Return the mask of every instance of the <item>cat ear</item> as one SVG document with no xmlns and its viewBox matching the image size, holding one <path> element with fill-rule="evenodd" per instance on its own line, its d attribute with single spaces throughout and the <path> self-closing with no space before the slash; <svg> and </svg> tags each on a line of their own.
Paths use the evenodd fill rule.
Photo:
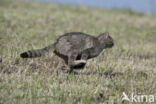
<svg viewBox="0 0 156 104">
<path fill-rule="evenodd" d="M 103 33 L 105 34 L 104 37 L 106 40 L 109 36 L 109 33 L 107 32 Z"/>
</svg>

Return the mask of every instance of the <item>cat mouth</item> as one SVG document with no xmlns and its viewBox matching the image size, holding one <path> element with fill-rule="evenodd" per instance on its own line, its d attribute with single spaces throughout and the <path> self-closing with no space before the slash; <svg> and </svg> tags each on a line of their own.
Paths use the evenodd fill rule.
<svg viewBox="0 0 156 104">
<path fill-rule="evenodd" d="M 114 45 L 114 43 L 112 43 L 112 48 Z"/>
<path fill-rule="evenodd" d="M 112 48 L 114 45 L 114 43 L 107 44 L 108 46 L 108 48 Z"/>
</svg>

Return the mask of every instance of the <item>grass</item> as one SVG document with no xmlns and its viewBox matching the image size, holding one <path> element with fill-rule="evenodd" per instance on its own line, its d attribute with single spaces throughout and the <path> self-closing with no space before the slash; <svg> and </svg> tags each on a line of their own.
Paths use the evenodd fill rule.
<svg viewBox="0 0 156 104">
<path fill-rule="evenodd" d="M 82 6 L 64 5 L 17 1 L 19 2 L 6 2 L 3 0 L 3 4 L 0 5 L 0 52 L 3 61 L 0 64 L 0 104 L 74 104 L 134 104 L 131 102 L 122 102 L 121 98 L 123 91 L 130 96 L 132 92 L 136 94 L 152 95 L 156 96 L 156 55 L 156 14 L 146 14 L 135 12 L 128 10 L 116 10 L 92 8 Z M 98 57 L 88 61 L 87 65 L 84 70 L 79 71 L 79 75 L 66 74 L 61 71 L 61 66 L 64 64 L 63 61 L 53 54 L 49 57 L 45 58 L 29 59 L 21 59 L 18 55 L 22 52 L 31 49 L 41 48 L 54 42 L 57 37 L 67 32 L 71 32 L 74 31 L 81 31 L 96 36 L 103 32 L 108 31 L 115 40 L 115 46 L 111 49 L 106 50 Z M 147 102 L 143 102 L 142 104 L 147 104 Z"/>
</svg>

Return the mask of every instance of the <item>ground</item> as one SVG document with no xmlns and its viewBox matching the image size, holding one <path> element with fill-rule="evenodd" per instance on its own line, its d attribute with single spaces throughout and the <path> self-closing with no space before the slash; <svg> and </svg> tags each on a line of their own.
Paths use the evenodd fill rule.
<svg viewBox="0 0 156 104">
<path fill-rule="evenodd" d="M 137 102 L 122 102 L 121 98 L 124 91 L 129 96 L 133 93 L 136 95 L 152 95 L 156 96 L 156 55 L 156 14 L 147 14 L 136 12 L 129 10 L 102 9 L 80 6 L 66 5 L 62 5 L 46 3 L 27 2 L 19 1 L 9 2 L 2 0 L 0 4 L 0 53 L 2 56 L 2 62 L 0 62 L 0 104 L 74 104 L 127 104 L 134 104 Z M 107 31 L 112 36 L 115 42 L 115 46 L 112 49 L 108 49 L 101 53 L 99 57 L 89 60 L 84 70 L 79 71 L 79 75 L 69 74 L 62 72 L 61 68 L 63 64 L 62 60 L 53 54 L 49 57 L 30 59 L 20 59 L 20 53 L 30 49 L 35 49 L 43 47 L 53 43 L 57 37 L 68 32 L 84 32 L 94 36 Z M 148 104 L 144 98 L 144 103 L 140 104 Z"/>
</svg>

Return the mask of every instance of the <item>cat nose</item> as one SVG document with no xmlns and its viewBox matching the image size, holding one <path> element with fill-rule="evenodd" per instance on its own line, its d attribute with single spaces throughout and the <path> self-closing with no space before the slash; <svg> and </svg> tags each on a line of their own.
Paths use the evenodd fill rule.
<svg viewBox="0 0 156 104">
<path fill-rule="evenodd" d="M 114 45 L 114 43 L 112 43 L 111 46 L 112 48 Z"/>
<path fill-rule="evenodd" d="M 114 46 L 114 43 L 112 43 L 112 46 Z"/>
</svg>

